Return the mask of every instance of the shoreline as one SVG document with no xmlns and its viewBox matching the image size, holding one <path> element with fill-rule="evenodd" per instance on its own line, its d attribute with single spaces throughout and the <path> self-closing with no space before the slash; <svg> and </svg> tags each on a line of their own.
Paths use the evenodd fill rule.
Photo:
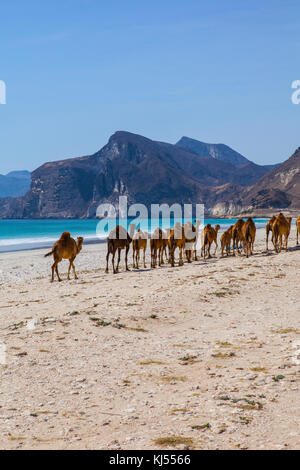
<svg viewBox="0 0 300 470">
<path fill-rule="evenodd" d="M 31 236 L 28 236 L 28 226 L 23 233 L 21 224 L 19 238 L 9 238 L 8 232 L 5 238 L 0 239 L 0 253 L 4 253 L 35 250 L 40 249 L 47 249 L 53 246 L 53 245 L 63 231 L 67 229 L 71 232 L 71 236 L 75 238 L 78 236 L 83 236 L 85 240 L 85 245 L 92 244 L 105 243 L 107 238 L 107 234 L 102 233 L 98 236 L 90 231 L 86 233 L 83 232 L 89 228 L 85 226 L 79 227 L 80 219 L 73 219 L 74 226 L 68 227 L 67 222 L 68 219 L 56 219 L 57 227 L 56 226 L 57 233 L 53 233 L 46 229 L 44 234 L 39 236 L 39 232 L 41 232 L 41 228 L 39 226 L 35 231 L 35 226 L 32 227 L 32 232 Z M 205 223 L 214 220 L 221 225 L 221 230 L 230 224 L 231 219 L 233 224 L 236 219 L 226 218 L 206 218 Z M 267 219 L 261 219 L 265 222 L 257 222 L 257 228 L 260 228 L 264 224 Z M 10 228 L 11 232 L 18 230 L 18 226 Z M 142 221 L 142 230 L 145 230 L 144 225 Z M 128 219 L 129 224 L 134 219 Z M 25 222 L 33 221 L 33 219 L 29 220 L 25 220 Z M 16 219 L 11 222 L 19 222 Z M 50 219 L 43 219 L 45 220 L 50 221 Z M 165 225 L 163 221 L 161 225 Z"/>
</svg>

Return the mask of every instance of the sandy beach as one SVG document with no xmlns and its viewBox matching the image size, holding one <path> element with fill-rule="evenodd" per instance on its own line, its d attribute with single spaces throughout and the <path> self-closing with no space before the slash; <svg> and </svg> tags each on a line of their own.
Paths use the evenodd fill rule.
<svg viewBox="0 0 300 470">
<path fill-rule="evenodd" d="M 299 278 L 300 253 L 295 247 L 295 227 L 290 235 L 289 253 L 265 252 L 264 229 L 258 229 L 254 256 L 248 259 L 242 256 L 220 258 L 220 251 L 211 259 L 173 268 L 167 265 L 151 270 L 147 268 L 124 273 L 124 253 L 119 274 L 104 274 L 106 244 L 85 245 L 75 262 L 79 280 L 66 281 L 67 261 L 58 265 L 64 281 L 50 284 L 51 259 L 43 259 L 44 250 L 0 254 L 0 282 L 2 295 L 0 301 L 0 370 L 1 376 L 0 399 L 0 449 L 300 449 L 300 409 L 299 386 L 300 357 Z M 132 264 L 132 253 L 130 249 L 130 268 Z"/>
</svg>

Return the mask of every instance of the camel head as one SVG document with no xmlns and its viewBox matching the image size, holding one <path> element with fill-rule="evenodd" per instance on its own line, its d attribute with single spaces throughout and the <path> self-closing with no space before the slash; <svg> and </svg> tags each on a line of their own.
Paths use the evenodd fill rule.
<svg viewBox="0 0 300 470">
<path fill-rule="evenodd" d="M 221 228 L 219 224 L 218 224 L 216 225 L 215 226 L 215 230 L 217 233 L 220 229 Z"/>
<path fill-rule="evenodd" d="M 83 237 L 77 237 L 77 253 L 79 253 L 81 251 L 84 239 Z"/>
</svg>

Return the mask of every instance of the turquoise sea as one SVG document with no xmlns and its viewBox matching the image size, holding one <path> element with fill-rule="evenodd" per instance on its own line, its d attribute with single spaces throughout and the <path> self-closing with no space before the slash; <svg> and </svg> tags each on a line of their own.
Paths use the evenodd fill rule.
<svg viewBox="0 0 300 470">
<path fill-rule="evenodd" d="M 0 220 L 0 252 L 4 252 L 49 247 L 58 239 L 63 231 L 70 231 L 73 237 L 82 236 L 85 238 L 85 243 L 104 242 L 107 236 L 107 232 L 102 228 L 104 224 L 99 225 L 99 220 L 82 219 L 78 220 L 66 219 L 60 220 L 44 219 L 42 220 Z M 152 220 L 150 225 L 147 219 L 142 219 L 140 227 L 143 231 L 152 232 L 158 225 L 164 228 L 170 228 L 170 221 L 166 219 L 159 220 Z M 220 224 L 223 229 L 235 223 L 237 219 L 206 219 L 203 224 L 210 223 L 213 225 Z M 267 219 L 254 219 L 257 227 L 264 227 Z M 130 220 L 121 219 L 119 223 L 128 228 Z M 171 228 L 178 219 L 174 219 L 173 224 L 171 221 Z M 113 222 L 112 220 L 109 230 L 113 229 Z"/>
</svg>

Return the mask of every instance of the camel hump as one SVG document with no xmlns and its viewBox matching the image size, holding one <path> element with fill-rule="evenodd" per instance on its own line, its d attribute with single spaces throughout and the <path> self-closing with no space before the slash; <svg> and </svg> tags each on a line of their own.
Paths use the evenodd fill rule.
<svg viewBox="0 0 300 470">
<path fill-rule="evenodd" d="M 63 240 L 68 240 L 72 237 L 71 236 L 70 232 L 66 231 L 67 232 L 63 232 L 60 239 Z"/>
</svg>

